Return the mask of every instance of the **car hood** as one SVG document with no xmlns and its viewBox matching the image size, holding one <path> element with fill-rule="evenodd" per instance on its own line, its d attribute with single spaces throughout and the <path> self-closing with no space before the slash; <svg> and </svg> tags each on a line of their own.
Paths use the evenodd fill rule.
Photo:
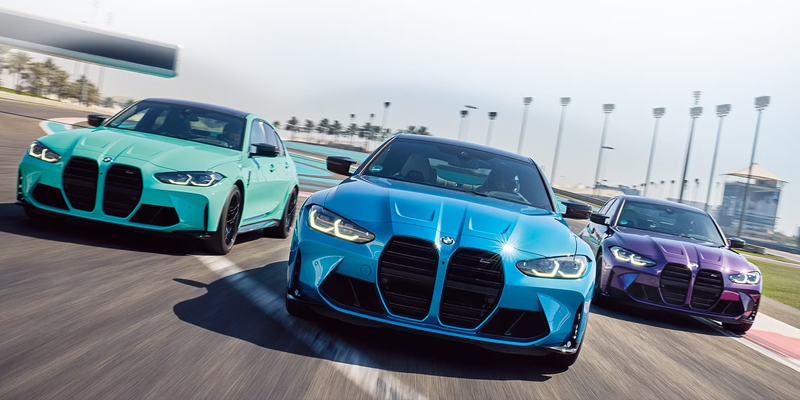
<svg viewBox="0 0 800 400">
<path fill-rule="evenodd" d="M 238 151 L 180 139 L 160 136 L 132 131 L 109 128 L 97 128 L 93 129 L 78 129 L 58 133 L 39 139 L 41 143 L 62 155 L 81 156 L 96 159 L 110 158 L 116 163 L 128 163 L 138 165 L 147 163 L 166 169 L 189 171 L 205 171 L 222 164 L 239 160 L 242 155 Z"/>
<path fill-rule="evenodd" d="M 619 246 L 656 261 L 660 264 L 673 263 L 682 265 L 697 264 L 699 268 L 709 269 L 724 272 L 747 272 L 757 270 L 755 266 L 748 262 L 746 258 L 725 247 L 713 247 L 690 239 L 627 228 L 625 231 L 618 231 L 614 234 Z"/>
<path fill-rule="evenodd" d="M 544 257 L 570 255 L 576 254 L 576 239 L 559 214 L 529 206 L 447 189 L 382 178 L 359 176 L 346 180 L 336 187 L 329 190 L 322 205 L 326 208 L 357 223 L 399 223 L 432 228 L 441 234 L 456 237 L 471 236 L 510 244 L 516 249 Z"/>
</svg>

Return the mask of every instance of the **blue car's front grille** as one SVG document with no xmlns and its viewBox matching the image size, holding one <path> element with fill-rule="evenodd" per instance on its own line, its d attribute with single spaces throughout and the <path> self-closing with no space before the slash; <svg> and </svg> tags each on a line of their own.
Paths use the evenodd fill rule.
<svg viewBox="0 0 800 400">
<path fill-rule="evenodd" d="M 84 211 L 93 211 L 95 207 L 95 202 L 99 171 L 98 165 L 96 161 L 87 158 L 77 157 L 72 157 L 63 170 L 62 181 L 63 189 L 68 201 L 73 208 Z"/>
<path fill-rule="evenodd" d="M 103 212 L 108 215 L 119 217 L 127 217 L 136 207 L 140 200 L 143 188 L 143 184 L 141 172 L 138 168 L 124 165 L 113 165 L 107 172 L 103 200 Z"/>
<path fill-rule="evenodd" d="M 667 264 L 661 272 L 660 281 L 660 289 L 665 303 L 675 305 L 683 305 L 687 297 L 691 279 L 691 272 L 687 267 L 673 264 Z"/>
<path fill-rule="evenodd" d="M 702 269 L 696 275 L 691 302 L 691 307 L 696 309 L 707 310 L 711 308 L 718 300 L 723 292 L 724 286 L 721 273 L 717 271 Z"/>
<path fill-rule="evenodd" d="M 503 287 L 502 260 L 498 254 L 476 249 L 458 249 L 451 258 L 447 270 L 440 306 L 439 317 L 443 324 L 465 328 L 474 328 L 481 324 L 495 308 L 500 297 Z"/>
<path fill-rule="evenodd" d="M 405 237 L 393 237 L 384 249 L 378 264 L 378 278 L 381 295 L 389 311 L 393 314 L 400 316 L 417 319 L 422 319 L 427 316 L 431 304 L 436 276 L 438 260 L 438 252 L 433 243 L 420 239 Z"/>
</svg>

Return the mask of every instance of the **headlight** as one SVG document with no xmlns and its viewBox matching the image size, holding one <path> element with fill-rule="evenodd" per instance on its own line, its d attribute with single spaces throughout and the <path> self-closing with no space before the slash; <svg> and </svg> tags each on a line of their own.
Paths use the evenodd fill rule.
<svg viewBox="0 0 800 400">
<path fill-rule="evenodd" d="M 204 171 L 197 171 L 195 172 L 176 172 L 158 173 L 154 175 L 156 179 L 164 183 L 186 186 L 191 186 L 206 187 L 211 186 L 219 182 L 225 178 L 225 176 L 216 172 Z"/>
<path fill-rule="evenodd" d="M 44 145 L 37 141 L 31 143 L 28 151 L 28 155 L 46 162 L 53 163 L 57 162 L 61 160 L 61 156 Z"/>
<path fill-rule="evenodd" d="M 535 277 L 575 279 L 581 277 L 587 269 L 588 263 L 588 258 L 584 256 L 568 256 L 566 257 L 560 257 L 525 260 L 516 263 L 516 267 L 524 274 Z"/>
<path fill-rule="evenodd" d="M 635 266 L 644 267 L 649 267 L 654 266 L 656 262 L 637 254 L 627 250 L 615 246 L 610 249 L 612 254 L 616 259 L 620 261 L 629 263 Z"/>
<path fill-rule="evenodd" d="M 357 243 L 366 243 L 371 241 L 375 238 L 373 234 L 357 225 L 317 205 L 313 205 L 310 210 L 308 216 L 308 223 L 311 228 L 318 231 L 341 239 Z"/>
<path fill-rule="evenodd" d="M 729 280 L 737 284 L 749 284 L 754 285 L 760 283 L 760 273 L 756 271 L 751 272 L 735 274 L 729 275 Z"/>
</svg>

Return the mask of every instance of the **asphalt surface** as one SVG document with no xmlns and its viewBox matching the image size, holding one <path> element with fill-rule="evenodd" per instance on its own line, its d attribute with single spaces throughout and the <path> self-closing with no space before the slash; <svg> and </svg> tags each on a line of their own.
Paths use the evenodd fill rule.
<svg viewBox="0 0 800 400">
<path fill-rule="evenodd" d="M 615 307 L 593 307 L 581 358 L 567 371 L 554 369 L 533 358 L 495 354 L 476 347 L 386 330 L 356 327 L 325 319 L 303 320 L 290 317 L 283 311 L 282 290 L 290 241 L 245 234 L 226 258 L 205 256 L 193 245 L 124 232 L 103 225 L 54 223 L 49 226 L 34 225 L 14 203 L 17 164 L 30 141 L 42 135 L 37 120 L 3 113 L 8 112 L 44 118 L 82 116 L 76 112 L 0 101 L 0 399 L 136 399 L 231 398 L 354 399 L 419 397 L 433 399 L 567 398 L 614 399 L 626 398 L 775 399 L 799 398 L 800 381 L 798 373 L 691 318 Z"/>
</svg>

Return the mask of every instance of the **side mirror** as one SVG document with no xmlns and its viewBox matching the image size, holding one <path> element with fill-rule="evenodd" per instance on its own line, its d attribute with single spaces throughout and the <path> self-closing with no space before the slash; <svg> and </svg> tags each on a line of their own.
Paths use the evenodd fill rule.
<svg viewBox="0 0 800 400">
<path fill-rule="evenodd" d="M 107 118 L 108 120 L 108 115 L 98 114 L 89 114 L 87 117 L 88 126 L 89 125 L 93 127 L 97 127 L 104 123 Z"/>
<path fill-rule="evenodd" d="M 357 162 L 349 157 L 339 156 L 328 156 L 326 160 L 327 168 L 330 171 L 337 174 L 347 176 L 351 176 L 350 167 Z"/>
<path fill-rule="evenodd" d="M 589 219 L 592 212 L 592 207 L 585 203 L 575 200 L 570 199 L 566 199 L 561 202 L 566 206 L 566 211 L 561 215 L 565 218 L 585 220 Z"/>
<path fill-rule="evenodd" d="M 609 222 L 609 217 L 603 214 L 596 213 L 592 213 L 589 218 L 592 223 L 608 226 Z"/>
<path fill-rule="evenodd" d="M 270 157 L 270 158 L 278 156 L 280 154 L 280 150 L 277 146 L 265 143 L 258 143 L 258 144 L 251 145 L 255 148 L 251 152 L 251 156 L 253 155 L 257 156 Z"/>
<path fill-rule="evenodd" d="M 730 248 L 735 249 L 741 249 L 745 247 L 746 243 L 745 239 L 741 239 L 736 237 L 730 237 L 729 239 L 728 237 L 729 246 Z"/>
</svg>

